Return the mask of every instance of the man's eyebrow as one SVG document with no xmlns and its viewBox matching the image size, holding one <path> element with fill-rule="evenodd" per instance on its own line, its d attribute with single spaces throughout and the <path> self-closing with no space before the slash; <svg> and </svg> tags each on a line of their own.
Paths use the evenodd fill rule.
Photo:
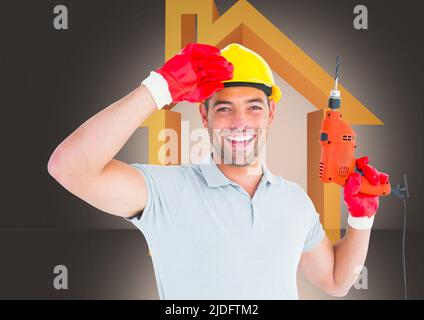
<svg viewBox="0 0 424 320">
<path fill-rule="evenodd" d="M 214 102 L 212 107 L 215 107 L 217 105 L 224 104 L 228 104 L 232 105 L 234 104 L 230 101 L 222 100 L 218 100 Z"/>
<path fill-rule="evenodd" d="M 264 104 L 265 104 L 264 100 L 260 98 L 253 98 L 255 99 L 250 99 L 244 102 L 247 103 L 258 102 Z"/>
<path fill-rule="evenodd" d="M 233 102 L 225 100 L 218 100 L 214 102 L 212 107 L 214 107 L 221 104 L 226 104 L 233 105 Z M 260 98 L 252 98 L 254 99 L 245 100 L 245 104 L 246 103 L 258 102 L 264 104 L 266 103 Z"/>
</svg>

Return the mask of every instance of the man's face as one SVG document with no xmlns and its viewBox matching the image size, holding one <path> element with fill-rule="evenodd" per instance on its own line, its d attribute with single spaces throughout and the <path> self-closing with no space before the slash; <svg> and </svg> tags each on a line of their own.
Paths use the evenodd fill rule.
<svg viewBox="0 0 424 320">
<path fill-rule="evenodd" d="M 208 128 L 214 154 L 220 155 L 221 163 L 239 166 L 245 166 L 250 164 L 256 160 L 267 140 L 269 132 L 269 128 L 274 116 L 275 104 L 271 99 L 268 106 L 267 96 L 264 92 L 256 88 L 240 86 L 225 88 L 215 93 L 209 100 L 208 112 L 202 102 L 199 107 L 202 118 L 203 127 Z"/>
</svg>

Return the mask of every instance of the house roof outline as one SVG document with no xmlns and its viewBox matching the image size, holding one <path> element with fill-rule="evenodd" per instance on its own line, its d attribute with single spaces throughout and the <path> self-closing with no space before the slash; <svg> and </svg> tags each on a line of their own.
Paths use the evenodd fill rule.
<svg viewBox="0 0 424 320">
<path fill-rule="evenodd" d="M 166 0 L 165 41 L 165 61 L 180 51 L 183 46 L 190 42 L 206 43 L 222 48 L 228 43 L 237 42 L 253 50 L 262 56 L 268 63 L 273 71 L 286 81 L 307 100 L 318 109 L 327 109 L 329 91 L 333 87 L 334 81 L 333 76 L 329 74 L 287 36 L 246 0 L 239 0 L 223 14 L 219 14 L 214 0 Z M 345 120 L 352 125 L 383 125 L 382 121 L 363 104 L 347 89 L 340 82 L 338 87 L 341 93 L 342 101 L 341 111 Z M 284 93 L 280 103 L 284 102 Z M 172 109 L 172 105 L 166 109 Z"/>
</svg>

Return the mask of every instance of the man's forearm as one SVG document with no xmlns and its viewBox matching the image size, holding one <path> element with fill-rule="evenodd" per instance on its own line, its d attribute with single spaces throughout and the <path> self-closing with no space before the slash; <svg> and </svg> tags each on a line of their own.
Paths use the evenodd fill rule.
<svg viewBox="0 0 424 320">
<path fill-rule="evenodd" d="M 113 158 L 124 145 L 135 131 L 157 108 L 155 103 L 148 89 L 143 84 L 124 97 L 101 111 L 89 119 L 80 126 L 59 145 L 53 153 L 49 162 L 49 167 L 58 172 L 67 179 L 80 178 L 78 177 L 100 174 L 104 168 Z"/>
<path fill-rule="evenodd" d="M 364 264 L 366 259 L 371 231 L 371 229 L 367 230 L 358 230 L 348 226 L 344 237 L 334 245 L 334 270 L 333 274 L 334 280 L 334 288 L 343 294 L 347 292 L 356 280 Z"/>
</svg>

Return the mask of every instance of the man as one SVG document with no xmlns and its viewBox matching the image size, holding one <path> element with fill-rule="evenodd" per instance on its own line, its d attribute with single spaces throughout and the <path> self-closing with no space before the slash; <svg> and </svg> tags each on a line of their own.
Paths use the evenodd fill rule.
<svg viewBox="0 0 424 320">
<path fill-rule="evenodd" d="M 213 46 L 198 44 L 189 44 L 179 53 L 147 77 L 137 89 L 89 119 L 59 145 L 53 153 L 48 164 L 48 171 L 56 180 L 72 193 L 101 210 L 131 220 L 143 233 L 151 251 L 160 299 L 297 299 L 296 273 L 298 268 L 318 287 L 333 296 L 344 296 L 357 278 L 358 266 L 363 266 L 366 257 L 372 223 L 378 206 L 378 197 L 359 194 L 360 176 L 356 173 L 350 177 L 344 189 L 344 198 L 349 210 L 348 229 L 343 239 L 333 246 L 325 234 L 312 201 L 299 185 L 272 174 L 260 158 L 281 92 L 275 84 L 270 68 L 263 58 L 254 52 L 238 44 L 230 44 L 221 51 Z M 129 165 L 113 158 L 134 132 L 154 111 L 168 104 L 182 101 L 200 102 L 199 109 L 204 127 L 209 129 L 213 152 L 201 164 L 164 166 L 140 164 Z M 357 164 L 372 184 L 384 183 L 388 177 L 369 166 L 367 157 L 358 159 Z"/>
</svg>

